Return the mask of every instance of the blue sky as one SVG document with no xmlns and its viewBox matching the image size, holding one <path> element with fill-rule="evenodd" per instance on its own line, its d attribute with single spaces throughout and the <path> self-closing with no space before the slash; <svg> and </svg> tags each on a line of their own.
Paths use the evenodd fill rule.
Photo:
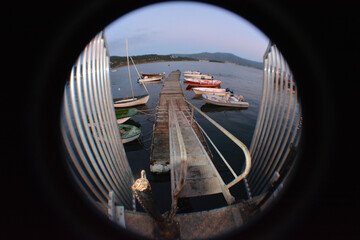
<svg viewBox="0 0 360 240">
<path fill-rule="evenodd" d="M 232 53 L 238 56 L 252 60 L 261 61 L 269 40 L 261 31 L 249 22 L 236 14 L 224 9 L 208 4 L 192 2 L 168 2 L 166 3 L 154 4 L 136 10 L 127 14 L 116 20 L 105 28 L 106 39 L 107 39 L 110 55 L 126 56 L 126 38 L 128 39 L 129 51 L 129 55 L 157 54 L 164 55 L 174 53 L 226 52 Z"/>
</svg>

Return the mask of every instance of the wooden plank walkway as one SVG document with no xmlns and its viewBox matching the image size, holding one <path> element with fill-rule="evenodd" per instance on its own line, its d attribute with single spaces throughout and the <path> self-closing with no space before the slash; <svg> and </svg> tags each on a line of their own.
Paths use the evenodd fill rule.
<svg viewBox="0 0 360 240">
<path fill-rule="evenodd" d="M 154 126 L 153 141 L 151 149 L 150 162 L 150 170 L 155 173 L 170 172 L 170 164 L 180 172 L 180 162 L 175 159 L 180 159 L 180 150 L 178 146 L 178 138 L 177 134 L 181 134 L 186 150 L 186 169 L 181 169 L 186 172 L 185 182 L 180 192 L 179 197 L 193 197 L 221 193 L 223 194 L 228 204 L 232 204 L 235 200 L 229 191 L 212 162 L 206 142 L 200 130 L 196 124 L 190 125 L 191 121 L 190 109 L 185 100 L 180 83 L 180 71 L 176 71 L 171 73 L 166 79 L 160 94 L 156 117 Z M 181 179 L 172 171 L 172 191 L 174 194 L 176 186 L 179 186 Z M 169 117 L 170 106 L 174 106 L 175 115 L 181 131 L 178 133 L 175 127 L 174 118 Z"/>
</svg>

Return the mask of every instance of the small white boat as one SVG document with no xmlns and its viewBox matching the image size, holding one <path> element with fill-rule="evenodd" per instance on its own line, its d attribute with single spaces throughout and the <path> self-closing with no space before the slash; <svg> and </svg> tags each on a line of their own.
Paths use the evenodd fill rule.
<svg viewBox="0 0 360 240">
<path fill-rule="evenodd" d="M 201 74 L 184 74 L 184 78 L 192 78 L 201 79 L 212 80 L 213 78 L 213 76 L 208 74 L 203 74 L 199 73 Z"/>
<path fill-rule="evenodd" d="M 129 107 L 139 105 L 146 104 L 149 99 L 150 96 L 147 94 L 145 95 L 136 96 L 132 97 L 122 98 L 114 99 L 114 107 Z"/>
<path fill-rule="evenodd" d="M 187 74 L 185 75 L 194 74 L 199 74 L 202 72 L 191 70 L 190 71 L 186 71 L 185 70 L 184 75 Z"/>
<path fill-rule="evenodd" d="M 226 89 L 216 88 L 206 88 L 201 87 L 197 88 L 192 88 L 192 89 L 195 93 L 196 94 L 207 94 L 218 95 L 222 96 L 226 95 Z"/>
<path fill-rule="evenodd" d="M 131 78 L 129 61 L 128 50 L 128 41 L 126 38 L 126 44 L 127 58 L 127 62 L 129 77 L 130 85 L 131 87 L 132 97 L 118 98 L 113 100 L 114 102 L 114 107 L 128 107 L 145 104 L 149 100 L 149 96 L 150 97 L 148 93 L 144 95 L 136 96 L 134 94 Z M 136 68 L 135 63 L 134 66 L 137 72 L 138 72 Z M 147 91 L 146 87 L 145 90 Z"/>
<path fill-rule="evenodd" d="M 203 94 L 202 97 L 203 100 L 208 103 L 221 106 L 225 106 L 243 108 L 247 108 L 249 107 L 249 103 L 247 102 L 246 101 L 243 96 L 239 95 L 236 95 L 229 92 L 226 92 L 228 93 L 224 96 L 219 96 L 207 94 Z"/>
<path fill-rule="evenodd" d="M 213 76 L 208 74 L 204 74 L 198 71 L 185 71 L 183 74 L 185 79 L 185 77 L 188 78 L 194 78 L 205 79 L 209 79 L 209 80 L 213 79 Z"/>
<path fill-rule="evenodd" d="M 162 80 L 162 76 L 156 76 L 150 77 L 146 76 L 144 77 L 140 77 L 138 80 L 139 83 L 145 83 L 157 81 L 161 81 Z"/>
</svg>

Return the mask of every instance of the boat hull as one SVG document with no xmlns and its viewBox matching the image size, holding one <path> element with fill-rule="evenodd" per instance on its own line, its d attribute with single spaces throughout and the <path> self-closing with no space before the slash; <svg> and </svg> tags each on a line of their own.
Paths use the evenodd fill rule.
<svg viewBox="0 0 360 240">
<path fill-rule="evenodd" d="M 125 122 L 131 118 L 132 117 L 127 117 L 123 118 L 117 119 L 117 123 L 120 124 Z"/>
<path fill-rule="evenodd" d="M 226 93 L 225 89 L 208 88 L 194 88 L 192 89 L 195 93 L 196 94 L 210 94 L 215 95 L 224 96 Z"/>
<path fill-rule="evenodd" d="M 138 82 L 143 83 L 158 81 L 161 81 L 162 79 L 162 77 L 160 76 L 156 76 L 158 77 L 147 77 L 139 79 L 138 78 Z"/>
<path fill-rule="evenodd" d="M 192 86 L 220 86 L 221 82 L 220 80 L 210 80 L 194 79 L 185 79 L 187 84 L 191 85 Z"/>
<path fill-rule="evenodd" d="M 216 97 L 213 95 L 204 94 L 203 96 L 202 94 L 202 98 L 206 103 L 215 104 L 213 105 L 232 107 L 243 108 L 247 108 L 249 107 L 249 103 L 244 101 L 236 101 L 234 100 L 235 98 L 232 99 L 231 96 L 227 101 L 225 97 L 226 96 L 220 96 Z"/>
<path fill-rule="evenodd" d="M 121 137 L 122 144 L 123 143 L 127 143 L 132 141 L 136 139 L 140 136 L 141 132 L 140 129 L 135 126 L 122 124 L 120 124 L 118 125 Z"/>
<path fill-rule="evenodd" d="M 122 138 L 121 142 L 122 140 L 122 143 L 126 143 L 136 140 L 138 137 L 139 139 L 140 134 L 134 136 L 133 137 L 127 138 L 126 139 Z"/>
<path fill-rule="evenodd" d="M 213 78 L 213 76 L 209 75 L 198 75 L 188 74 L 184 74 L 184 77 L 189 78 L 197 78 L 201 79 L 212 80 Z"/>
<path fill-rule="evenodd" d="M 114 107 L 129 107 L 139 105 L 146 104 L 149 99 L 150 96 L 148 95 L 144 95 L 142 96 L 135 97 L 133 98 L 129 98 L 119 99 L 114 101 Z"/>
<path fill-rule="evenodd" d="M 165 75 L 165 73 L 152 73 L 154 74 L 148 73 L 141 73 L 142 77 L 164 77 Z"/>
</svg>

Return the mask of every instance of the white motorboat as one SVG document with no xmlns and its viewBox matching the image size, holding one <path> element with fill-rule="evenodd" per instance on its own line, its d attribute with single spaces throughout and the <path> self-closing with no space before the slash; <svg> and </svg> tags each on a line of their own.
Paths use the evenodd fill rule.
<svg viewBox="0 0 360 240">
<path fill-rule="evenodd" d="M 213 78 L 213 76 L 208 74 L 203 74 L 199 73 L 201 74 L 184 74 L 184 78 L 192 78 L 201 79 L 212 80 Z"/>
<path fill-rule="evenodd" d="M 208 103 L 221 106 L 225 106 L 243 108 L 247 108 L 249 107 L 249 103 L 246 101 L 242 95 L 236 95 L 232 93 L 228 92 L 227 93 L 225 96 L 220 96 L 207 94 L 203 94 L 202 97 L 203 100 Z"/>
<path fill-rule="evenodd" d="M 195 93 L 196 94 L 203 94 L 218 95 L 222 96 L 226 95 L 226 89 L 216 88 L 206 88 L 201 87 L 197 88 L 192 88 L 192 89 Z"/>
<path fill-rule="evenodd" d="M 186 71 L 185 70 L 184 75 L 187 74 L 187 75 L 192 74 L 200 74 L 201 72 L 200 71 L 196 71 L 190 70 L 191 71 Z"/>
<path fill-rule="evenodd" d="M 207 79 L 209 80 L 213 79 L 213 76 L 208 74 L 204 74 L 198 71 L 194 71 L 190 70 L 192 71 L 186 71 L 183 73 L 184 77 L 189 78 Z"/>
</svg>

